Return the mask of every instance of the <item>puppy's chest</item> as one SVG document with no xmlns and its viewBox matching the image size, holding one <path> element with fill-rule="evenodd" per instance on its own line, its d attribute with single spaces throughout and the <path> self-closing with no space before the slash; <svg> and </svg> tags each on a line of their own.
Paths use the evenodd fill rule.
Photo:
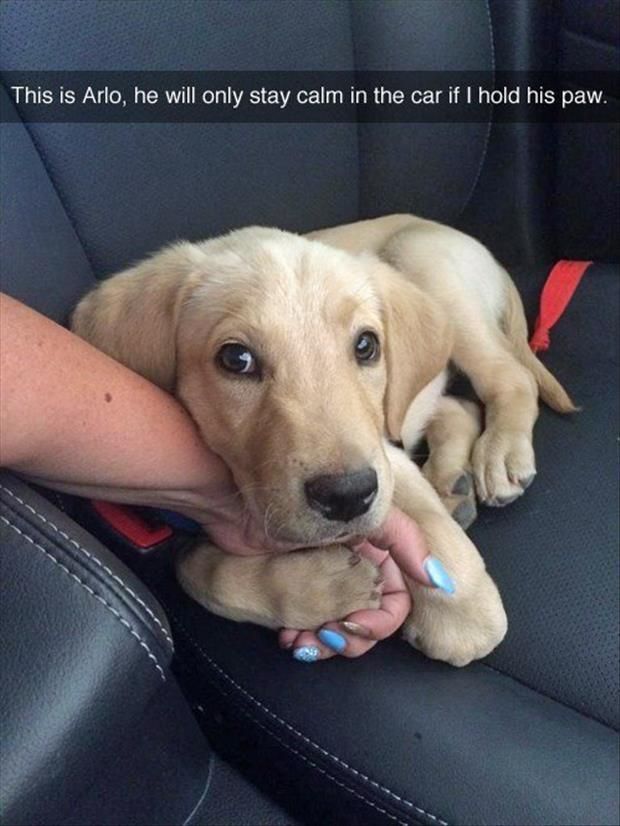
<svg viewBox="0 0 620 826">
<path fill-rule="evenodd" d="M 445 369 L 440 373 L 423 388 L 412 401 L 405 416 L 401 430 L 401 440 L 404 448 L 408 453 L 413 449 L 423 436 L 427 426 L 436 409 L 439 400 L 445 391 L 449 377 L 449 369 Z"/>
</svg>

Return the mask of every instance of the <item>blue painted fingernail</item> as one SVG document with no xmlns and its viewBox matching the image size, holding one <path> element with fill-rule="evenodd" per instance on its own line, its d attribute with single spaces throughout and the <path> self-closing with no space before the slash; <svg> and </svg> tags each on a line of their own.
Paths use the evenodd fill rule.
<svg viewBox="0 0 620 826">
<path fill-rule="evenodd" d="M 321 629 L 317 635 L 320 641 L 337 653 L 341 653 L 346 648 L 347 642 L 346 638 L 340 634 L 330 629 Z"/>
<path fill-rule="evenodd" d="M 314 646 L 303 646 L 295 649 L 293 652 L 294 659 L 300 662 L 312 663 L 318 660 L 320 656 L 320 651 L 318 647 Z"/>
<path fill-rule="evenodd" d="M 453 594 L 456 589 L 454 581 L 447 572 L 439 559 L 429 556 L 424 563 L 424 568 L 431 582 L 436 588 L 440 589 L 449 594 Z"/>
</svg>

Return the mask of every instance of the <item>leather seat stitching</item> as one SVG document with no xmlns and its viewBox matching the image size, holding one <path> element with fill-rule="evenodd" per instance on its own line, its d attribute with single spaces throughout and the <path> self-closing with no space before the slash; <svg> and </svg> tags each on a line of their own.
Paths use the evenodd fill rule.
<svg viewBox="0 0 620 826">
<path fill-rule="evenodd" d="M 87 556 L 87 558 L 94 562 L 125 590 L 146 612 L 159 628 L 172 651 L 174 649 L 173 640 L 163 624 L 155 614 L 141 598 L 117 575 L 107 566 L 80 544 L 43 515 L 37 511 L 34 507 L 27 503 L 11 490 L 0 483 L 0 489 L 4 491 L 29 511 L 40 519 L 44 523 Z"/>
<path fill-rule="evenodd" d="M 294 748 L 279 737 L 273 732 L 265 726 L 265 724 L 251 714 L 246 710 L 242 709 L 242 713 L 254 722 L 270 736 L 309 765 L 338 785 L 362 800 L 366 803 L 402 826 L 408 826 L 412 821 L 401 821 L 397 816 L 390 813 L 357 791 L 339 780 L 327 771 L 311 760 L 298 750 Z"/>
<path fill-rule="evenodd" d="M 31 544 L 38 549 L 65 573 L 74 580 L 94 598 L 102 604 L 129 632 L 146 652 L 148 657 L 153 663 L 163 681 L 166 681 L 164 670 L 146 642 L 135 630 L 127 620 L 101 596 L 62 563 L 50 552 L 25 533 L 18 527 L 5 517 L 0 515 L 0 520 Z"/>
<path fill-rule="evenodd" d="M 472 184 L 471 189 L 460 212 L 460 216 L 465 212 L 471 201 L 477 188 L 487 156 L 492 126 L 492 117 L 490 114 L 487 124 L 483 147 L 478 168 Z M 494 81 L 495 80 L 496 64 L 496 60 L 493 25 L 489 2 L 485 0 L 485 5 L 490 43 L 491 69 Z"/>
<path fill-rule="evenodd" d="M 329 758 L 369 784 L 422 815 L 429 818 L 440 826 L 450 826 L 447 822 L 405 799 L 353 767 L 340 758 L 319 745 L 281 718 L 274 712 L 253 696 L 220 667 L 204 650 L 170 609 L 166 606 L 167 612 L 175 621 L 193 645 L 217 672 L 255 705 L 283 726 L 289 731 L 325 756 Z"/>
</svg>

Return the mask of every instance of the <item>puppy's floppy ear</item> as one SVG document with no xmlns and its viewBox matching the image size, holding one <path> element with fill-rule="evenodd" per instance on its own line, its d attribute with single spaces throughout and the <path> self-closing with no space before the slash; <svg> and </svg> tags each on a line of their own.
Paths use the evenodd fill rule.
<svg viewBox="0 0 620 826">
<path fill-rule="evenodd" d="M 377 274 L 377 280 L 381 297 L 384 324 L 385 354 L 387 365 L 387 384 L 384 404 L 387 433 L 390 438 L 396 441 L 401 440 L 401 430 L 405 415 L 412 401 L 422 389 L 446 367 L 451 354 L 453 341 L 451 327 L 445 314 L 437 302 L 390 267 L 382 265 Z"/>
<path fill-rule="evenodd" d="M 184 298 L 195 282 L 192 274 L 203 255 L 193 244 L 182 242 L 164 250 L 136 266 L 106 280 L 79 303 L 72 317 L 71 326 L 73 331 L 102 351 L 166 390 L 173 390 L 175 382 L 176 352 L 176 332 L 179 314 Z"/>
</svg>

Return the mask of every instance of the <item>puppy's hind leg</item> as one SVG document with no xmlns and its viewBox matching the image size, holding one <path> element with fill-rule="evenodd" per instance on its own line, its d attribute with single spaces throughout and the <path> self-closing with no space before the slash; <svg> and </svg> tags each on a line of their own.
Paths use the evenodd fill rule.
<svg viewBox="0 0 620 826">
<path fill-rule="evenodd" d="M 440 399 L 437 409 L 426 430 L 426 437 L 429 449 L 429 457 L 423 468 L 423 474 L 436 490 L 448 511 L 463 529 L 467 529 L 477 517 L 475 488 L 471 465 L 471 456 L 473 447 L 481 432 L 481 420 L 480 409 L 475 403 L 452 396 L 445 396 Z"/>
</svg>

